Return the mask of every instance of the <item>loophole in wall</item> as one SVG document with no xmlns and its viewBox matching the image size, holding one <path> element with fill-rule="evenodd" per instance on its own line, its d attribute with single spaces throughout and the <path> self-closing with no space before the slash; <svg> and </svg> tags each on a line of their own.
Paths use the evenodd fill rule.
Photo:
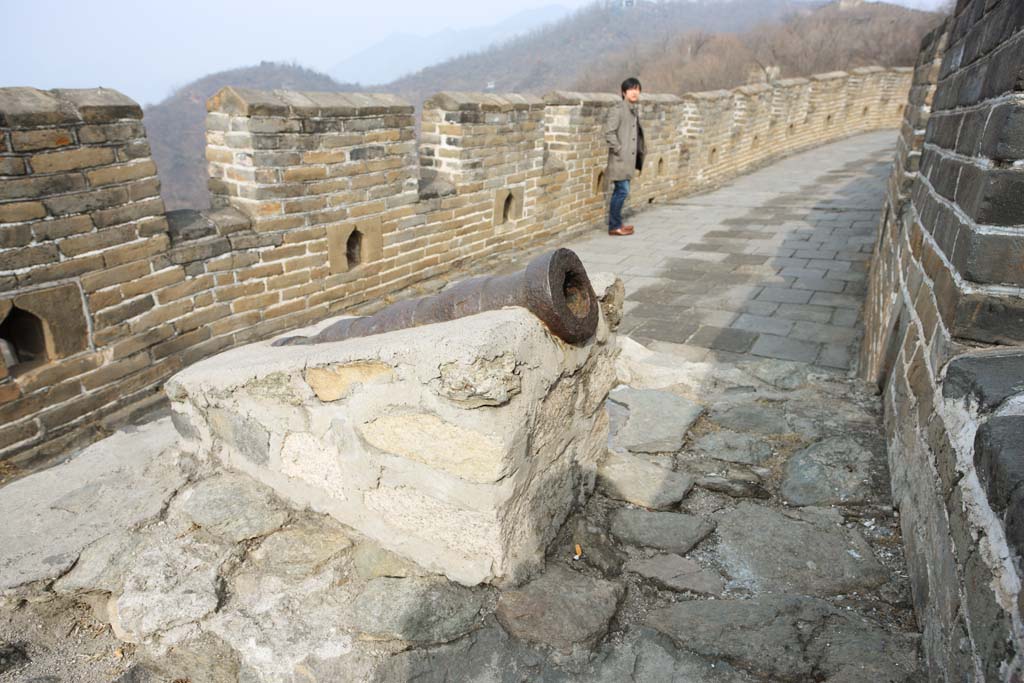
<svg viewBox="0 0 1024 683">
<path fill-rule="evenodd" d="M 595 184 L 593 190 L 595 194 L 601 194 L 604 188 L 605 182 L 605 176 L 603 171 L 597 174 L 595 178 Z"/>
<path fill-rule="evenodd" d="M 508 222 L 512 216 L 513 196 L 510 192 L 505 198 L 503 205 L 501 222 L 504 223 Z"/>
<path fill-rule="evenodd" d="M 665 162 L 663 157 L 659 157 L 657 164 L 657 175 L 660 176 L 664 174 L 665 170 Z"/>
<path fill-rule="evenodd" d="M 346 258 L 349 271 L 353 269 L 362 263 L 362 252 L 363 234 L 357 229 L 351 232 L 346 242 Z"/>
<path fill-rule="evenodd" d="M 48 362 L 49 358 L 47 354 L 45 328 L 42 320 L 33 314 L 14 306 L 0 325 L 0 354 L 6 367 L 14 371 L 25 369 Z"/>
</svg>

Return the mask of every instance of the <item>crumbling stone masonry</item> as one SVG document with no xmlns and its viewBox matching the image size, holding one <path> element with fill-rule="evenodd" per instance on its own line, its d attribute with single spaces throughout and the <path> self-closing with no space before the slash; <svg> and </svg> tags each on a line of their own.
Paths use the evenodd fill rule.
<svg viewBox="0 0 1024 683">
<path fill-rule="evenodd" d="M 543 565 L 545 549 L 574 505 L 585 501 L 593 489 L 598 461 L 607 449 L 608 417 L 603 404 L 615 382 L 615 343 L 604 317 L 588 343 L 574 347 L 551 335 L 540 321 L 524 309 L 510 307 L 448 322 L 327 344 L 278 347 L 252 345 L 217 355 L 178 374 L 166 385 L 185 446 L 205 459 L 217 458 L 259 480 L 293 503 L 327 513 L 423 566 L 469 586 L 483 582 L 518 583 Z"/>
<path fill-rule="evenodd" d="M 1024 3 L 1011 0 L 959 0 L 954 15 L 923 41 L 872 267 L 860 368 L 863 377 L 883 387 L 894 501 L 900 509 L 906 552 L 931 680 L 1012 681 L 1024 677 L 1024 624 L 1021 617 L 1021 555 L 1024 539 L 1024 339 Z"/>
<path fill-rule="evenodd" d="M 589 228 L 602 220 L 608 196 L 601 122 L 615 95 L 557 92 L 542 98 L 447 92 L 428 99 L 422 113 L 422 140 L 416 148 L 412 107 L 392 96 L 224 89 L 208 102 L 208 153 L 214 209 L 205 213 L 164 211 L 138 105 L 114 91 L 4 88 L 0 90 L 0 334 L 4 349 L 0 372 L 0 460 L 23 466 L 60 454 L 161 397 L 159 389 L 172 374 L 208 356 L 346 311 L 374 309 L 396 298 L 429 291 L 470 264 Z M 646 169 L 633 188 L 632 204 L 637 207 L 700 190 L 784 154 L 858 132 L 896 126 L 910 82 L 910 69 L 864 69 L 680 97 L 645 95 L 644 112 L 649 151 Z"/>
</svg>

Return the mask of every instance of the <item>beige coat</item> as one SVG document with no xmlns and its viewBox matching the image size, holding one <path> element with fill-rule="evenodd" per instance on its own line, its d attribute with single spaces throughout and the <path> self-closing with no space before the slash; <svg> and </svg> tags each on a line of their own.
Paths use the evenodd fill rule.
<svg viewBox="0 0 1024 683">
<path fill-rule="evenodd" d="M 607 181 L 618 181 L 632 178 L 634 170 L 641 170 L 645 149 L 642 128 L 639 123 L 639 104 L 629 104 L 624 98 L 620 103 L 610 108 L 605 122 L 604 135 L 609 148 L 607 175 Z"/>
</svg>

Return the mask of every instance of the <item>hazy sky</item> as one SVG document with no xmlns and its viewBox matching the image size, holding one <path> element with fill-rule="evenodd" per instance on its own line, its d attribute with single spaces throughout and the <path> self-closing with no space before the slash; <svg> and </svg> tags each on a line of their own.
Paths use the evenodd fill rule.
<svg viewBox="0 0 1024 683">
<path fill-rule="evenodd" d="M 397 0 L 302 0 L 295 2 L 281 0 L 0 0 L 4 26 L 0 49 L 0 86 L 31 86 L 44 89 L 63 87 L 112 87 L 145 104 L 159 101 L 175 88 L 212 72 L 255 64 L 262 60 L 293 62 L 322 71 L 395 32 L 427 35 L 448 28 L 458 29 L 494 24 L 520 11 L 552 4 L 575 9 L 593 0 Z M 890 0 L 910 7 L 933 8 L 942 0 Z"/>
</svg>

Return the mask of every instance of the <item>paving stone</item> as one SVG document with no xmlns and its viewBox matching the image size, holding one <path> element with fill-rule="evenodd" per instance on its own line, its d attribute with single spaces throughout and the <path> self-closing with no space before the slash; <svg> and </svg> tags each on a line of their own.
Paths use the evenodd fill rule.
<svg viewBox="0 0 1024 683">
<path fill-rule="evenodd" d="M 759 597 L 749 600 L 702 600 L 681 602 L 653 611 L 645 623 L 670 637 L 680 646 L 699 655 L 725 659 L 738 668 L 768 676 L 772 680 L 810 681 L 815 680 L 885 683 L 910 683 L 918 670 L 917 640 L 912 634 L 892 633 L 856 614 L 833 608 L 826 602 L 812 598 L 780 595 Z"/>
<path fill-rule="evenodd" d="M 822 346 L 821 353 L 815 362 L 817 365 L 845 370 L 850 369 L 852 362 L 852 356 L 849 345 L 831 344 L 826 344 Z"/>
<path fill-rule="evenodd" d="M 761 333 L 765 333 L 783 336 L 787 335 L 793 327 L 793 322 L 777 318 L 759 316 L 748 314 L 743 314 L 733 322 L 731 326 L 737 329 L 741 329 Z"/>
<path fill-rule="evenodd" d="M 796 339 L 813 342 L 826 343 L 848 343 L 857 337 L 857 331 L 849 328 L 804 321 L 795 322 L 791 336 Z"/>
<path fill-rule="evenodd" d="M 715 529 L 715 523 L 711 520 L 699 516 L 672 512 L 657 512 L 624 508 L 615 511 L 611 516 L 610 531 L 622 543 L 653 548 L 681 555 L 688 552 Z"/>
<path fill-rule="evenodd" d="M 870 491 L 872 452 L 850 437 L 832 437 L 818 442 L 794 455 L 788 460 L 780 492 L 784 499 L 792 505 L 803 506 L 818 506 L 838 504 L 856 504 L 866 502 Z"/>
<path fill-rule="evenodd" d="M 220 569 L 231 555 L 231 550 L 224 547 L 187 539 L 181 543 L 150 546 L 140 553 L 124 574 L 124 589 L 117 598 L 115 630 L 129 634 L 129 639 L 137 642 L 157 633 L 196 622 L 215 611 L 220 603 L 221 590 Z"/>
<path fill-rule="evenodd" d="M 722 430 L 705 435 L 696 441 L 694 445 L 696 451 L 708 457 L 724 461 L 747 464 L 760 464 L 772 456 L 772 449 L 764 440 L 747 434 L 742 434 L 729 430 Z"/>
<path fill-rule="evenodd" d="M 650 319 L 644 320 L 638 316 L 633 316 L 628 319 L 638 321 L 638 326 L 627 332 L 633 336 L 681 344 L 685 343 L 697 330 L 699 326 L 694 323 L 690 323 L 683 320 L 668 320 Z M 624 322 L 623 330 L 627 329 Z"/>
<path fill-rule="evenodd" d="M 802 320 L 821 323 L 828 323 L 831 319 L 836 309 L 832 307 L 792 304 L 780 304 L 774 315 L 775 317 L 784 318 L 790 320 Z"/>
<path fill-rule="evenodd" d="M 472 590 L 436 577 L 391 578 L 383 577 L 368 581 L 355 598 L 351 607 L 356 630 L 374 639 L 389 639 L 418 643 L 435 643 L 448 642 L 468 632 L 479 622 L 484 596 L 482 592 Z"/>
<path fill-rule="evenodd" d="M 265 535 L 281 527 L 288 518 L 288 514 L 270 490 L 245 475 L 226 474 L 205 479 L 181 495 L 176 502 L 181 508 L 183 513 L 199 528 L 233 543 Z"/>
<path fill-rule="evenodd" d="M 722 567 L 731 578 L 732 585 L 759 592 L 796 593 L 823 596 L 837 595 L 880 586 L 888 580 L 888 572 L 875 558 L 870 547 L 858 532 L 842 527 L 842 517 L 814 508 L 784 514 L 751 503 L 741 502 L 737 507 L 720 515 L 718 519 L 718 557 Z"/>
<path fill-rule="evenodd" d="M 175 465 L 174 458 L 162 455 L 178 439 L 169 417 L 130 432 L 124 431 L 94 444 L 66 463 L 4 486 L 0 498 L 0 549 L 0 590 L 60 576 L 74 564 L 85 547 L 114 530 L 133 528 L 157 517 L 176 490 L 184 484 L 185 478 Z"/>
<path fill-rule="evenodd" d="M 610 452 L 597 470 L 597 484 L 602 493 L 609 497 L 647 508 L 662 509 L 671 507 L 679 503 L 690 491 L 694 482 L 693 478 L 652 464 L 635 456 Z"/>
<path fill-rule="evenodd" d="M 813 292 L 805 290 L 801 290 L 785 289 L 773 287 L 766 287 L 757 297 L 758 300 L 778 303 L 801 304 L 805 304 L 809 302 L 812 296 Z"/>
<path fill-rule="evenodd" d="M 660 554 L 650 558 L 632 560 L 626 564 L 625 569 L 644 577 L 659 587 L 675 591 L 696 593 L 702 595 L 719 596 L 724 589 L 724 582 L 718 573 L 704 568 L 695 561 L 672 554 Z"/>
<path fill-rule="evenodd" d="M 623 406 L 628 410 L 628 416 L 624 425 L 613 434 L 611 440 L 613 447 L 641 453 L 675 452 L 681 448 L 687 432 L 703 411 L 703 407 L 681 396 L 668 392 L 652 390 L 638 390 L 623 386 L 615 389 L 609 395 L 610 400 Z"/>
<path fill-rule="evenodd" d="M 851 309 L 840 308 L 835 310 L 830 323 L 835 326 L 850 327 L 855 327 L 859 319 L 859 312 Z"/>
<path fill-rule="evenodd" d="M 569 680 L 580 683 L 667 682 L 692 683 L 753 683 L 754 679 L 733 667 L 723 659 L 702 657 L 689 652 L 678 646 L 668 637 L 654 630 L 640 627 L 630 629 L 620 642 L 609 643 L 601 648 L 598 661 L 580 675 Z M 453 678 L 445 680 L 470 680 L 463 678 Z"/>
<path fill-rule="evenodd" d="M 824 292 L 815 292 L 809 303 L 816 305 L 841 307 L 859 309 L 863 303 L 863 298 L 844 294 L 836 294 Z"/>
<path fill-rule="evenodd" d="M 842 281 L 831 280 L 822 278 L 814 278 L 806 277 L 797 279 L 791 286 L 794 289 L 800 289 L 838 293 L 843 292 L 848 284 Z"/>
<path fill-rule="evenodd" d="M 749 350 L 751 346 L 757 338 L 757 334 L 743 330 L 702 325 L 686 342 L 690 344 L 717 350 L 735 353 L 743 353 Z"/>
<path fill-rule="evenodd" d="M 526 641 L 546 645 L 564 654 L 570 654 L 576 646 L 591 648 L 606 632 L 622 596 L 622 587 L 615 583 L 593 578 L 554 564 L 540 577 L 518 589 L 503 591 L 499 596 L 496 613 L 498 619 L 509 634 Z"/>
<path fill-rule="evenodd" d="M 820 344 L 789 337 L 783 337 L 765 334 L 760 336 L 750 351 L 754 355 L 793 361 L 812 362 L 817 358 L 820 351 Z"/>
<path fill-rule="evenodd" d="M 805 364 L 777 359 L 764 359 L 742 363 L 741 369 L 765 383 L 782 390 L 791 390 L 796 389 L 807 384 L 809 371 Z"/>
<path fill-rule="evenodd" d="M 708 417 L 714 422 L 729 430 L 764 435 L 782 434 L 790 431 L 783 409 L 772 404 L 748 403 L 739 404 L 724 404 L 713 406 Z"/>
</svg>

